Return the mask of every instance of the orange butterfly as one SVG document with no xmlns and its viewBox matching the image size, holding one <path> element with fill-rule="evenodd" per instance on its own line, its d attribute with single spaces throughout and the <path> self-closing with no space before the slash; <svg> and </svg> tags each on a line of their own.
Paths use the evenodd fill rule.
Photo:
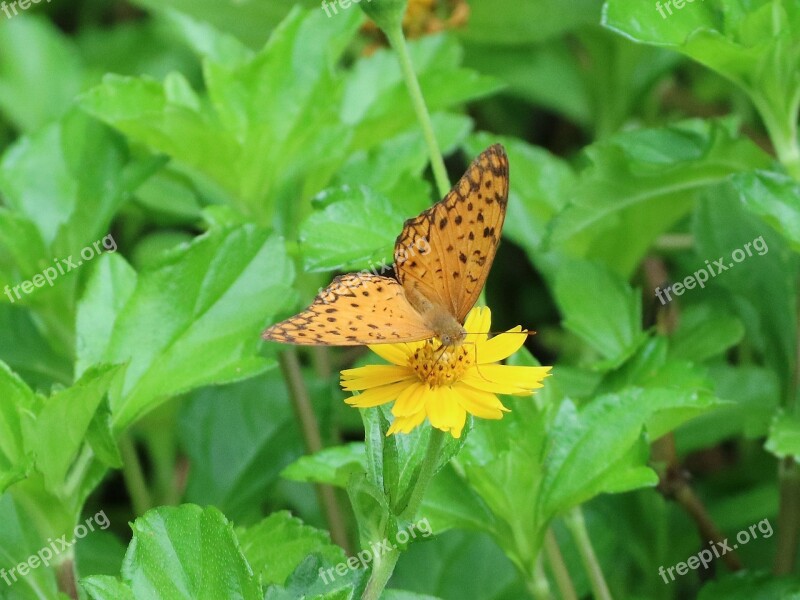
<svg viewBox="0 0 800 600">
<path fill-rule="evenodd" d="M 437 337 L 445 347 L 463 343 L 466 333 L 461 324 L 477 300 L 486 280 L 496 252 L 505 216 L 508 194 L 508 159 L 503 147 L 497 143 L 481 153 L 445 198 L 415 218 L 406 221 L 403 230 L 396 240 L 394 253 L 396 278 L 357 273 L 336 277 L 306 310 L 265 330 L 262 337 L 267 340 L 307 345 L 360 345 L 419 341 Z M 412 248 L 428 250 L 417 255 Z"/>
</svg>

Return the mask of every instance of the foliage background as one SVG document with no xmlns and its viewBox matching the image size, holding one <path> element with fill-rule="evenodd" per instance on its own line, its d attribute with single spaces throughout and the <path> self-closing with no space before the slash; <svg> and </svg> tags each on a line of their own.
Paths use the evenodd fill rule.
<svg viewBox="0 0 800 600">
<path fill-rule="evenodd" d="M 38 568 L 10 588 L 0 582 L 0 598 L 318 598 L 346 598 L 360 593 L 369 573 L 353 572 L 325 588 L 316 572 L 345 558 L 323 530 L 351 552 L 386 534 L 388 512 L 352 489 L 353 474 L 387 475 L 383 469 L 414 460 L 426 431 L 383 451 L 362 443 L 382 427 L 379 415 L 364 418 L 344 405 L 336 371 L 367 356 L 349 351 L 296 352 L 259 344 L 260 329 L 304 306 L 334 272 L 363 269 L 387 259 L 402 222 L 435 201 L 427 151 L 395 57 L 356 6 L 329 18 L 316 2 L 188 0 L 54 0 L 0 21 L 0 287 L 16 285 L 111 233 L 119 247 L 20 300 L 0 297 L 0 568 L 12 568 L 102 508 L 113 525 L 82 540 L 53 568 Z M 510 155 L 512 185 L 505 237 L 486 290 L 497 329 L 522 323 L 539 331 L 516 361 L 557 365 L 544 391 L 532 399 L 507 400 L 514 411 L 501 422 L 476 422 L 456 458 L 437 475 L 419 514 L 431 521 L 437 536 L 409 545 L 390 583 L 395 598 L 603 597 L 602 579 L 615 598 L 780 598 L 797 592 L 800 426 L 797 417 L 797 250 L 800 246 L 800 151 L 796 140 L 800 93 L 800 7 L 791 0 L 705 0 L 662 17 L 652 4 L 625 0 L 473 0 L 466 17 L 463 2 L 413 2 L 407 28 L 415 67 L 453 180 L 486 145 L 501 140 Z M 736 549 L 742 570 L 729 560 L 666 584 L 657 573 L 706 547 L 709 530 L 727 537 L 767 518 L 777 533 Z M 762 236 L 769 248 L 663 307 L 652 292 Z M 298 370 L 316 419 L 310 422 L 286 376 Z"/>
</svg>

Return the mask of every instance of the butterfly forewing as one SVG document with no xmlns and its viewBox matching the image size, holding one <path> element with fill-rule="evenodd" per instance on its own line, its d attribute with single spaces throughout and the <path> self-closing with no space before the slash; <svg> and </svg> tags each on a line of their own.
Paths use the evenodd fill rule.
<svg viewBox="0 0 800 600">
<path fill-rule="evenodd" d="M 267 329 L 262 335 L 264 339 L 301 345 L 338 345 L 343 346 L 393 342 L 408 342 L 429 339 L 435 335 L 407 300 L 402 287 L 396 279 L 368 274 L 355 273 L 336 277 L 328 288 L 323 290 L 308 309 Z"/>
<path fill-rule="evenodd" d="M 505 216 L 508 194 L 508 160 L 502 145 L 493 145 L 476 158 L 462 178 L 445 198 L 417 217 L 407 221 L 395 244 L 395 268 L 399 279 L 409 298 L 413 299 L 420 294 L 426 299 L 446 310 L 461 323 L 477 300 L 484 285 L 495 255 Z M 406 253 L 409 247 L 425 248 L 430 250 L 408 258 Z"/>
</svg>

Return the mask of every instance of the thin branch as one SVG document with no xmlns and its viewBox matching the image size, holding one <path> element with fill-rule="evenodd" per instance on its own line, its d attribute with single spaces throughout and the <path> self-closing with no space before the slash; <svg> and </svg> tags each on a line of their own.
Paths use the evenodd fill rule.
<svg viewBox="0 0 800 600">
<path fill-rule="evenodd" d="M 659 472 L 658 490 L 666 498 L 676 501 L 693 520 L 704 543 L 709 540 L 720 543 L 726 539 L 717 527 L 706 508 L 689 483 L 689 475 L 680 465 L 676 450 L 674 433 L 670 432 L 653 442 L 651 448 L 652 462 L 663 465 Z M 679 323 L 678 302 L 672 301 L 667 308 L 658 310 L 656 318 L 656 328 L 661 335 L 668 336 L 674 332 Z M 654 290 L 668 280 L 667 270 L 661 259 L 650 257 L 643 262 L 649 290 L 654 294 Z M 730 570 L 735 571 L 742 568 L 741 562 L 735 551 L 728 551 L 723 556 L 723 560 Z"/>
<path fill-rule="evenodd" d="M 118 443 L 123 462 L 122 474 L 131 502 L 135 516 L 141 516 L 153 507 L 153 503 L 135 445 L 130 433 L 123 433 L 119 438 Z"/>
<path fill-rule="evenodd" d="M 588 576 L 595 600 L 613 600 L 598 560 L 592 545 L 580 506 L 577 506 L 564 516 L 565 524 L 570 531 L 577 546 L 583 564 Z"/>
<path fill-rule="evenodd" d="M 548 528 L 544 541 L 544 548 L 546 557 L 562 599 L 563 600 L 577 600 L 577 595 L 574 586 L 552 529 Z"/>
<path fill-rule="evenodd" d="M 289 391 L 296 416 L 300 424 L 305 444 L 308 452 L 314 454 L 321 451 L 324 447 L 320 433 L 319 424 L 313 409 L 310 396 L 306 387 L 297 353 L 293 348 L 289 348 L 280 354 L 280 363 Z M 352 551 L 346 529 L 344 514 L 336 496 L 335 490 L 332 486 L 324 484 L 316 484 L 317 494 L 328 524 L 332 540 L 344 549 L 349 555 Z"/>
</svg>

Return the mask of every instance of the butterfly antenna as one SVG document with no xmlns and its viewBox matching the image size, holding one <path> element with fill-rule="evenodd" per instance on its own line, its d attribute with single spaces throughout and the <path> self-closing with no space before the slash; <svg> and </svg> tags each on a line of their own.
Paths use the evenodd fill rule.
<svg viewBox="0 0 800 600">
<path fill-rule="evenodd" d="M 504 334 L 520 334 L 528 336 L 533 336 L 538 332 L 534 331 L 523 330 L 521 331 L 507 331 L 485 332 L 465 332 L 464 334 L 465 336 L 476 335 L 483 335 L 494 336 Z"/>
</svg>

